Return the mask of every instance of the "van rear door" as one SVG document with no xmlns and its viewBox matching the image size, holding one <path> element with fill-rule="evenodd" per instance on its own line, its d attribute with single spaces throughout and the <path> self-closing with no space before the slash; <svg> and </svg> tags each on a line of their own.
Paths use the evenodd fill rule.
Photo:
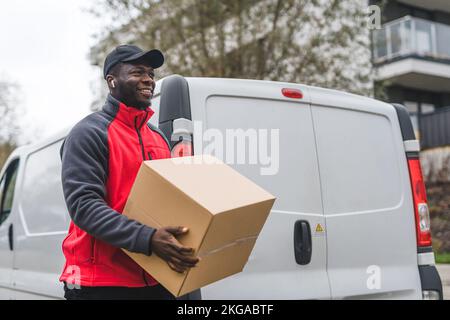
<svg viewBox="0 0 450 320">
<path fill-rule="evenodd" d="M 401 132 L 395 110 L 392 106 L 370 99 L 334 91 L 316 88 L 309 88 L 311 97 L 312 115 L 316 140 L 323 202 L 327 229 L 328 261 L 328 272 L 333 298 L 387 298 L 421 299 L 420 282 L 417 264 L 417 252 L 414 215 L 408 169 Z"/>
<path fill-rule="evenodd" d="M 326 268 L 327 250 L 325 233 L 326 227 L 324 219 L 320 189 L 320 184 L 308 92 L 305 86 L 264 81 L 187 78 L 194 131 L 194 154 L 212 154 L 221 159 L 277 197 L 274 207 L 257 241 L 253 251 L 243 272 L 208 286 L 202 289 L 202 297 L 208 299 L 289 299 L 330 298 L 330 291 Z M 295 89 L 289 93 L 301 92 L 297 99 L 283 96 L 282 89 Z"/>
</svg>

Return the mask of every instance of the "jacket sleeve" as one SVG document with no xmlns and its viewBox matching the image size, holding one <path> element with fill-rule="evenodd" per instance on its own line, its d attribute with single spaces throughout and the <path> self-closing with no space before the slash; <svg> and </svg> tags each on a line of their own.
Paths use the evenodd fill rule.
<svg viewBox="0 0 450 320">
<path fill-rule="evenodd" d="M 62 168 L 62 181 L 65 200 L 71 219 L 78 227 L 94 237 L 120 248 L 133 252 L 152 255 L 150 241 L 156 229 L 152 228 L 130 219 L 109 207 L 105 201 L 108 159 L 108 150 L 106 132 L 102 132 L 100 128 L 79 122 L 72 130 L 66 138 L 61 148 Z"/>
</svg>

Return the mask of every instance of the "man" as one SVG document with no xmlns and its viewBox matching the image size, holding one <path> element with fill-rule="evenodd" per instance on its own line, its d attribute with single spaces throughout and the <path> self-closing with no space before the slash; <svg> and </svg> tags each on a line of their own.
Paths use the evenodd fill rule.
<svg viewBox="0 0 450 320">
<path fill-rule="evenodd" d="M 167 262 L 172 269 L 181 273 L 195 266 L 200 259 L 193 256 L 193 249 L 185 247 L 174 238 L 189 231 L 181 226 L 155 229 L 141 224 L 121 214 L 142 161 L 170 157 L 170 150 L 167 140 L 159 130 L 147 124 L 154 111 L 149 107 L 155 84 L 153 71 L 164 63 L 164 57 L 159 50 L 144 51 L 136 46 L 123 45 L 114 49 L 106 58 L 104 65 L 104 76 L 110 91 L 102 110 L 88 116 L 75 125 L 65 140 L 61 149 L 63 191 L 71 219 L 68 235 L 63 242 L 63 250 L 66 261 L 60 280 L 64 282 L 65 295 L 66 299 L 175 299 L 172 295 L 128 256 L 120 248 L 147 255 L 156 254 Z"/>
</svg>

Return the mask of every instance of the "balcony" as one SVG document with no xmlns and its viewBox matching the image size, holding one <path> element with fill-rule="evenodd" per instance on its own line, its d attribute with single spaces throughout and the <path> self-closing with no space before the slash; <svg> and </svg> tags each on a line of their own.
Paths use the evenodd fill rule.
<svg viewBox="0 0 450 320">
<path fill-rule="evenodd" d="M 450 26 L 418 18 L 408 16 L 385 24 L 382 29 L 373 31 L 373 61 L 377 71 L 376 80 L 381 81 L 388 80 L 391 85 L 398 85 L 403 87 L 434 92 L 450 92 Z"/>
<path fill-rule="evenodd" d="M 374 46 L 373 55 L 375 64 L 380 64 L 389 61 L 395 60 L 402 57 L 415 56 L 439 61 L 450 62 L 450 26 L 422 19 L 406 16 L 404 18 L 385 24 L 382 29 L 373 31 L 373 42 Z"/>
</svg>

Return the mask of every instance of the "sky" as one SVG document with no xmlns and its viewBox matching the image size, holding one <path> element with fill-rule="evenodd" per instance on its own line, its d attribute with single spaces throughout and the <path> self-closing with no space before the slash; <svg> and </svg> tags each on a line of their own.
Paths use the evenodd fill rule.
<svg viewBox="0 0 450 320">
<path fill-rule="evenodd" d="M 22 128 L 19 142 L 29 141 L 33 142 L 40 138 L 44 138 L 74 124 L 85 116 L 90 113 L 89 107 L 94 95 L 91 89 L 92 82 L 99 78 L 100 69 L 90 66 L 87 56 L 90 47 L 94 42 L 92 36 L 100 24 L 95 18 L 84 10 L 94 2 L 90 0 L 0 0 L 0 78 L 17 83 L 20 87 L 19 103 L 20 109 L 19 124 Z"/>
</svg>

